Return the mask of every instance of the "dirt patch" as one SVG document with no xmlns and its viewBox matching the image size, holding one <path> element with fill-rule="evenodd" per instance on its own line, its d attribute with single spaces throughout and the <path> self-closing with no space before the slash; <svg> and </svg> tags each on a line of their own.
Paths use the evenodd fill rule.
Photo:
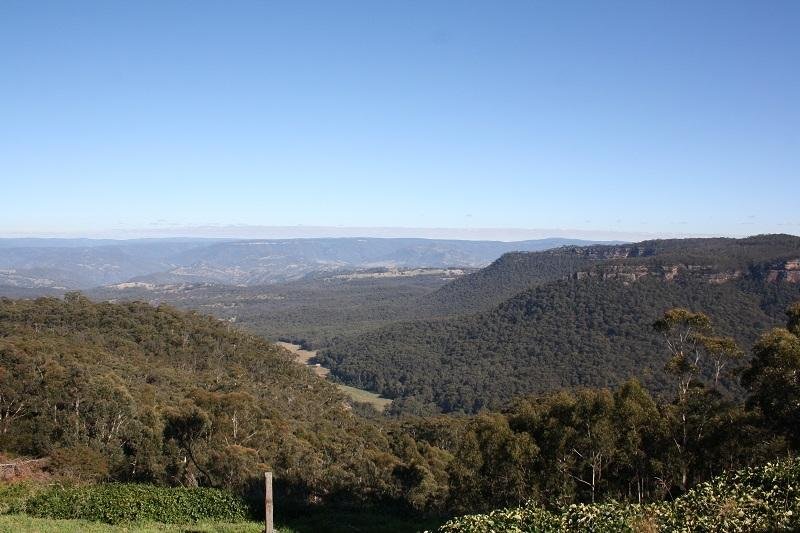
<svg viewBox="0 0 800 533">
<path fill-rule="evenodd" d="M 51 477 L 49 473 L 46 469 L 50 462 L 49 458 L 12 458 L 0 453 L 0 481 L 11 483 L 20 481 L 35 480 L 45 480 Z"/>
</svg>

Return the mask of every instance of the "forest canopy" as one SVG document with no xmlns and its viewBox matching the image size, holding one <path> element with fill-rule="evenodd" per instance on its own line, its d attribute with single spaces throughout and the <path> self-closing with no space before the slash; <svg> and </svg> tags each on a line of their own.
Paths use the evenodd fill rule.
<svg viewBox="0 0 800 533">
<path fill-rule="evenodd" d="M 283 350 L 214 319 L 161 305 L 93 303 L 74 293 L 64 299 L 0 300 L 0 451 L 13 456 L 48 457 L 51 474 L 85 482 L 116 481 L 225 488 L 253 498 L 264 469 L 275 472 L 282 505 L 386 505 L 439 514 L 479 511 L 531 501 L 552 510 L 575 502 L 630 501 L 664 501 L 727 470 L 761 464 L 799 449 L 800 388 L 800 305 L 789 307 L 787 324 L 762 333 L 741 381 L 746 401 L 741 402 L 724 394 L 720 386 L 699 371 L 717 356 L 722 337 L 704 329 L 708 345 L 693 337 L 685 350 L 676 352 L 666 336 L 681 335 L 682 326 L 708 322 L 689 310 L 665 310 L 656 321 L 639 325 L 659 336 L 665 360 L 697 353 L 690 365 L 668 364 L 665 373 L 674 391 L 669 399 L 654 398 L 637 380 L 630 380 L 614 388 L 585 388 L 558 390 L 514 399 L 505 409 L 471 416 L 404 417 L 400 419 L 362 418 L 332 386 L 293 362 Z"/>
</svg>

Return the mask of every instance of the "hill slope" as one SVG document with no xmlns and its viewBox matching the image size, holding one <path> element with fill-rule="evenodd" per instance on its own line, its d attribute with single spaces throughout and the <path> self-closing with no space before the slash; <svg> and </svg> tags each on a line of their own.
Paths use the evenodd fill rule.
<svg viewBox="0 0 800 533">
<path fill-rule="evenodd" d="M 720 332 L 736 336 L 746 347 L 762 329 L 780 323 L 785 305 L 800 297 L 800 264 L 793 261 L 800 256 L 800 238 L 788 236 L 765 236 L 746 239 L 696 239 L 685 241 L 655 241 L 617 247 L 589 247 L 543 252 L 525 263 L 535 268 L 543 264 L 567 265 L 565 269 L 553 268 L 554 275 L 566 278 L 537 285 L 482 313 L 442 319 L 410 321 L 392 325 L 365 334 L 340 340 L 322 353 L 322 362 L 331 368 L 333 375 L 350 384 L 402 399 L 394 406 L 411 411 L 460 410 L 471 412 L 504 402 L 516 394 L 538 392 L 565 386 L 609 386 L 632 376 L 640 377 L 653 391 L 664 392 L 668 386 L 662 371 L 666 356 L 659 338 L 647 326 L 669 307 L 682 306 L 709 313 Z M 508 279 L 536 279 L 536 272 L 523 276 L 499 268 L 520 262 L 499 262 L 484 271 L 483 277 L 476 274 L 457 280 L 439 290 L 439 294 L 475 279 L 476 294 L 485 295 Z M 589 267 L 564 275 L 570 267 L 583 264 Z M 562 264 L 544 256 L 566 256 Z M 582 257 L 589 262 L 574 261 L 569 257 Z M 470 294 L 464 290 L 462 301 Z"/>
<path fill-rule="evenodd" d="M 282 489 L 302 497 L 329 498 L 346 488 L 352 498 L 389 491 L 389 446 L 384 436 L 357 416 L 333 385 L 312 375 L 310 371 L 294 363 L 288 352 L 209 317 L 138 303 L 123 304 L 95 303 L 72 293 L 64 301 L 45 297 L 34 301 L 0 299 L 0 405 L 0 450 L 14 454 L 51 457 L 53 465 L 83 478 L 142 481 L 172 484 L 237 487 L 269 468 L 282 480 Z"/>
<path fill-rule="evenodd" d="M 536 253 L 514 252 L 506 253 L 487 267 L 449 283 L 435 292 L 420 299 L 418 312 L 434 316 L 443 316 L 455 314 L 466 314 L 488 309 L 530 287 L 561 279 L 591 264 L 594 260 L 576 252 L 571 248 L 561 248 L 548 253 L 542 252 Z"/>
<path fill-rule="evenodd" d="M 769 235 L 736 240 L 731 238 L 657 240 L 631 244 L 565 246 L 539 252 L 513 252 L 505 254 L 487 267 L 448 284 L 419 302 L 420 311 L 437 316 L 453 314 L 467 314 L 488 309 L 529 288 L 568 277 L 580 271 L 587 271 L 587 275 L 597 275 L 605 267 L 606 277 L 616 266 L 635 277 L 637 268 L 659 270 L 669 276 L 691 267 L 702 271 L 735 277 L 743 276 L 742 269 L 751 264 L 766 261 L 784 262 L 797 255 L 798 238 L 787 235 Z M 595 265 L 602 265 L 601 270 L 591 269 Z"/>
</svg>

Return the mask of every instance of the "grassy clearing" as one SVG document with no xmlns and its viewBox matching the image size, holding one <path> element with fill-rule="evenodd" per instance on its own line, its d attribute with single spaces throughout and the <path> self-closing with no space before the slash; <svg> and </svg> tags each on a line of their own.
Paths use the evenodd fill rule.
<svg viewBox="0 0 800 533">
<path fill-rule="evenodd" d="M 368 391 L 337 383 L 336 385 L 340 390 L 354 401 L 369 404 L 380 412 L 384 411 L 393 400 L 384 398 L 373 392 Z M 312 351 L 304 350 L 298 345 L 285 342 L 278 342 L 277 344 L 295 354 L 295 361 L 312 369 L 316 375 L 325 378 L 329 374 L 329 370 L 323 367 L 317 367 L 308 362 L 317 355 L 317 351 Z"/>
<path fill-rule="evenodd" d="M 384 398 L 375 393 L 368 391 L 337 383 L 336 385 L 339 389 L 353 400 L 357 402 L 366 403 L 371 405 L 380 412 L 384 411 L 393 401 L 390 399 Z"/>
</svg>

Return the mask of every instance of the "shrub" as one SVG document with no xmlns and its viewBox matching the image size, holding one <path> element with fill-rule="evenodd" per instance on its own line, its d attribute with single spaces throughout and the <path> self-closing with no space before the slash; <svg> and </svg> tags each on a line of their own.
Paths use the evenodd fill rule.
<svg viewBox="0 0 800 533">
<path fill-rule="evenodd" d="M 478 532 L 509 533 L 528 532 L 560 532 L 589 531 L 596 533 L 625 531 L 630 532 L 724 532 L 735 533 L 800 530 L 800 460 L 793 459 L 769 464 L 762 467 L 746 469 L 720 476 L 709 482 L 702 483 L 672 502 L 642 505 L 613 502 L 587 505 L 571 505 L 559 514 L 550 513 L 530 504 L 525 507 L 500 510 L 482 515 L 470 515 L 453 519 L 439 529 L 443 533 Z"/>
<path fill-rule="evenodd" d="M 108 462 L 102 453 L 84 445 L 65 448 L 59 448 L 52 451 L 50 455 L 50 468 L 53 472 L 75 480 L 86 481 L 99 481 L 105 478 L 109 472 Z"/>
<path fill-rule="evenodd" d="M 247 518 L 247 506 L 240 498 L 229 492 L 216 489 L 202 488 L 168 488 L 146 485 L 124 484 L 102 484 L 102 485 L 68 487 L 55 487 L 31 498 L 27 503 L 27 513 L 37 517 L 59 519 L 81 519 L 104 522 L 112 524 L 147 520 L 165 523 L 188 523 L 205 520 L 236 522 Z"/>
<path fill-rule="evenodd" d="M 467 515 L 447 522 L 438 530 L 442 533 L 458 533 L 463 532 L 486 533 L 504 532 L 513 533 L 555 533 L 561 531 L 561 524 L 558 516 L 534 505 L 530 504 L 524 507 L 496 510 L 486 514 Z"/>
<path fill-rule="evenodd" d="M 0 483 L 0 514 L 8 514 L 25 512 L 26 506 L 26 502 L 35 494 L 39 491 L 41 486 L 34 483 L 26 482 L 18 482 L 14 483 Z"/>
</svg>

